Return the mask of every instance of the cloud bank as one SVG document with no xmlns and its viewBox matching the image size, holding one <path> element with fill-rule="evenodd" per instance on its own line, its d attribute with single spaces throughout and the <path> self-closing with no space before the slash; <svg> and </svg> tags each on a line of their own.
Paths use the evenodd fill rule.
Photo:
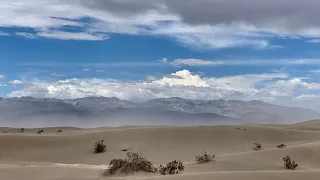
<svg viewBox="0 0 320 180">
<path fill-rule="evenodd" d="M 317 42 L 320 37 L 320 24 L 317 18 L 320 14 L 318 10 L 320 2 L 312 0 L 299 1 L 285 0 L 272 1 L 266 0 L 233 0 L 229 1 L 221 0 L 127 0 L 90 0 L 70 0 L 66 1 L 58 0 L 1 0 L 0 5 L 0 27 L 16 27 L 27 28 L 29 32 L 18 32 L 14 34 L 29 38 L 39 37 L 44 38 L 51 38 L 63 40 L 107 40 L 111 33 L 137 35 L 168 36 L 184 46 L 200 49 L 215 49 L 231 47 L 242 47 L 249 46 L 260 49 L 281 47 L 270 42 L 270 38 L 278 37 L 285 38 L 308 38 L 312 42 Z M 8 32 L 1 32 L 0 35 L 8 35 Z"/>
<path fill-rule="evenodd" d="M 39 98 L 59 98 L 63 99 L 76 98 L 91 96 L 95 96 L 116 97 L 122 99 L 134 101 L 145 101 L 150 99 L 159 98 L 178 97 L 190 99 L 201 99 L 205 100 L 216 99 L 261 100 L 278 104 L 306 106 L 300 102 L 313 101 L 319 97 L 312 92 L 320 90 L 320 83 L 308 83 L 299 78 L 291 77 L 287 74 L 281 73 L 257 74 L 252 74 L 232 76 L 228 76 L 216 78 L 212 77 L 202 77 L 187 70 L 181 70 L 158 79 L 154 77 L 148 79 L 144 81 L 124 81 L 109 79 L 99 79 L 95 78 L 85 79 L 77 79 L 77 78 L 53 81 L 44 81 L 38 80 L 27 83 L 22 90 L 12 92 L 7 96 L 14 97 L 31 96 Z"/>
</svg>

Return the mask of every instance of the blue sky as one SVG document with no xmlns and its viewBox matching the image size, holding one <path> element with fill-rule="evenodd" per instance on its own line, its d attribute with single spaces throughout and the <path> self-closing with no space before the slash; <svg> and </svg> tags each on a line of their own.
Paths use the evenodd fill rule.
<svg viewBox="0 0 320 180">
<path fill-rule="evenodd" d="M 314 1 L 308 1 L 304 4 L 290 3 L 285 8 L 275 2 L 268 2 L 263 0 L 259 3 L 254 3 L 249 7 L 242 6 L 238 8 L 228 4 L 224 7 L 226 12 L 212 10 L 208 11 L 207 7 L 214 7 L 215 3 L 221 3 L 220 0 L 201 0 L 195 4 L 188 0 L 183 3 L 179 0 L 141 1 L 124 0 L 118 1 L 105 1 L 95 0 L 88 4 L 87 1 L 64 1 L 34 0 L 30 3 L 20 0 L 8 1 L 0 1 L 0 96 L 5 97 L 27 96 L 57 98 L 74 98 L 88 96 L 113 96 L 123 99 L 138 101 L 143 101 L 154 98 L 177 96 L 194 99 L 220 99 L 261 100 L 277 104 L 314 108 L 318 105 L 320 85 L 320 26 L 308 18 L 307 14 L 319 12 L 309 7 L 315 6 Z M 254 18 L 244 13 L 249 8 L 259 10 Z M 240 11 L 236 17 L 231 10 L 235 8 Z M 195 16 L 190 16 L 189 11 L 198 12 Z M 268 11 L 275 8 L 279 10 L 272 14 Z M 310 11 L 303 11 L 306 15 L 299 12 L 307 7 Z M 241 0 L 245 5 L 250 0 Z M 288 0 L 281 0 L 285 4 Z M 261 7 L 262 2 L 267 3 Z M 199 13 L 197 9 L 203 9 Z"/>
</svg>

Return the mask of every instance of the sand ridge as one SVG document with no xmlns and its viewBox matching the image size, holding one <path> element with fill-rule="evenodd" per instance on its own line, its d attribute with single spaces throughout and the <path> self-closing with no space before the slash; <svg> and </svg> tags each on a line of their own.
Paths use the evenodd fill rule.
<svg viewBox="0 0 320 180">
<path fill-rule="evenodd" d="M 9 133 L 0 135 L 0 177 L 5 179 L 14 180 L 23 178 L 27 180 L 49 180 L 86 179 L 90 180 L 101 179 L 188 179 L 198 179 L 202 180 L 213 179 L 267 179 L 273 178 L 282 180 L 302 178 L 307 179 L 316 179 L 320 174 L 320 154 L 320 131 L 312 130 L 299 130 L 299 124 L 295 124 L 295 128 L 290 128 L 294 125 L 262 125 L 222 126 L 180 127 L 134 127 L 83 129 L 70 129 L 58 134 L 51 131 L 37 136 L 32 131 L 21 134 Z M 125 153 L 120 151 L 120 149 L 133 146 L 133 151 L 141 152 L 156 165 L 162 164 L 175 159 L 183 161 L 187 169 L 181 175 L 173 176 L 160 176 L 152 174 L 137 174 L 132 176 L 116 177 L 102 177 L 103 170 L 107 168 L 110 160 L 119 157 L 124 157 Z M 194 163 L 194 157 L 204 151 L 216 155 L 216 160 L 211 163 L 198 165 Z M 107 145 L 107 153 L 97 155 L 92 153 L 92 145 L 96 140 L 104 138 Z M 295 171 L 285 170 L 281 158 L 288 155 L 299 163 L 299 168 Z M 253 142 L 258 142 L 263 145 L 263 149 L 257 152 L 252 150 Z M 288 146 L 282 150 L 275 147 L 282 142 Z"/>
</svg>

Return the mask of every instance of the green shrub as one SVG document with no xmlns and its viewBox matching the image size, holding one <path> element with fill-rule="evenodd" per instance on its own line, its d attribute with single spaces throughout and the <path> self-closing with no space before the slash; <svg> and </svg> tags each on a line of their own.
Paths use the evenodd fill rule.
<svg viewBox="0 0 320 180">
<path fill-rule="evenodd" d="M 215 157 L 215 155 L 210 155 L 206 153 L 208 152 L 204 152 L 204 154 L 200 156 L 196 156 L 196 160 L 195 160 L 198 164 L 207 163 L 213 161 Z"/>
<path fill-rule="evenodd" d="M 126 153 L 127 157 L 126 159 L 114 159 L 110 161 L 109 167 L 105 172 L 105 174 L 113 175 L 117 173 L 124 174 L 133 174 L 137 172 L 142 172 L 155 173 L 158 171 L 157 168 L 153 167 L 152 163 L 144 157 L 143 158 L 142 154 L 134 152 L 128 152 Z"/>
<path fill-rule="evenodd" d="M 259 143 L 254 143 L 255 148 L 254 146 L 253 150 L 258 151 L 262 149 L 262 145 Z"/>
<path fill-rule="evenodd" d="M 103 140 L 99 140 L 93 145 L 94 147 L 94 152 L 95 154 L 104 153 L 106 150 L 106 145 L 104 144 L 104 140 L 102 139 Z"/>
<path fill-rule="evenodd" d="M 283 158 L 284 163 L 284 167 L 287 169 L 294 170 L 298 167 L 298 163 L 297 165 L 294 160 L 290 160 L 292 159 L 288 156 L 287 156 Z"/>
<path fill-rule="evenodd" d="M 159 172 L 160 174 L 165 175 L 172 175 L 181 173 L 185 168 L 181 161 L 173 160 L 175 161 L 172 161 L 166 164 L 166 166 L 164 166 L 160 165 Z"/>
</svg>

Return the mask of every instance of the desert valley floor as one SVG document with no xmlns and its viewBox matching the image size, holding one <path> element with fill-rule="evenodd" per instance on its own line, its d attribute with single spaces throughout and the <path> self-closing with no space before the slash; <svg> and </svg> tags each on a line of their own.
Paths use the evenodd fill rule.
<svg viewBox="0 0 320 180">
<path fill-rule="evenodd" d="M 257 125 L 223 126 L 181 127 L 125 127 L 88 129 L 66 128 L 45 128 L 41 135 L 36 134 L 37 129 L 26 129 L 24 133 L 17 133 L 19 129 L 0 128 L 0 132 L 8 132 L 0 134 L 0 179 L 7 180 L 96 180 L 105 179 L 168 180 L 234 180 L 268 180 L 272 179 L 283 180 L 319 179 L 320 175 L 320 121 L 311 121 L 303 123 L 290 125 Z M 102 175 L 111 159 L 126 156 L 120 149 L 132 146 L 132 151 L 139 152 L 152 161 L 155 166 L 166 163 L 172 160 L 181 160 L 185 166 L 185 170 L 182 174 L 169 176 L 140 173 L 130 176 L 106 177 Z M 216 155 L 215 161 L 205 164 L 198 164 L 194 163 L 195 156 L 205 152 Z M 295 171 L 284 169 L 282 158 L 288 155 L 300 165 Z M 108 150 L 102 154 L 93 154 L 93 145 L 98 139 L 104 139 Z M 254 142 L 262 143 L 263 149 L 259 151 L 252 151 Z M 286 148 L 278 149 L 277 145 L 282 143 L 287 144 Z M 56 133 L 58 129 L 62 129 L 63 133 Z"/>
</svg>

